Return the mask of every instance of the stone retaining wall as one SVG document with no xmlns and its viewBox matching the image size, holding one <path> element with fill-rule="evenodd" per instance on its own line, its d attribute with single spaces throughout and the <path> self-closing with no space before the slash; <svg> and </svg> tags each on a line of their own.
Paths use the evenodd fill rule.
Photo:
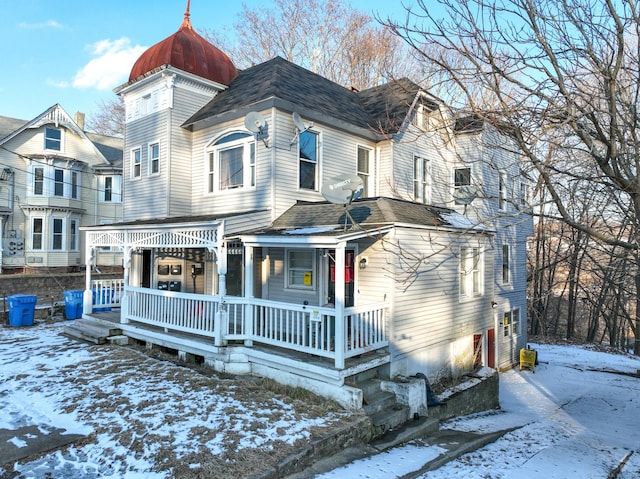
<svg viewBox="0 0 640 479">
<path fill-rule="evenodd" d="M 442 400 L 441 406 L 432 406 L 428 408 L 428 416 L 431 418 L 436 418 L 442 421 L 456 417 L 498 408 L 500 407 L 499 400 L 499 375 L 497 372 L 489 376 L 481 378 L 471 386 L 452 393 Z"/>
</svg>

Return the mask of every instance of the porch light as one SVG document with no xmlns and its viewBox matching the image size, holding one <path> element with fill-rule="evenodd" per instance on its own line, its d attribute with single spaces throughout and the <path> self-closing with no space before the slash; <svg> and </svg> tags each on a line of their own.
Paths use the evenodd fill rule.
<svg viewBox="0 0 640 479">
<path fill-rule="evenodd" d="M 492 309 L 496 309 L 498 304 L 496 301 L 492 301 L 491 303 L 491 307 Z"/>
<path fill-rule="evenodd" d="M 368 261 L 366 257 L 364 257 L 360 259 L 359 264 L 359 269 L 363 270 L 366 269 Z"/>
</svg>

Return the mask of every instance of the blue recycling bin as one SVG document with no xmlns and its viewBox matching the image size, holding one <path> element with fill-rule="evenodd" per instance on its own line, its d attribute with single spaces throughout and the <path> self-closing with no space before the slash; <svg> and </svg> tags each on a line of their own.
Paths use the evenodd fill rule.
<svg viewBox="0 0 640 479">
<path fill-rule="evenodd" d="M 112 290 L 108 289 L 92 289 L 92 296 L 93 312 L 98 312 L 111 311 L 111 296 Z"/>
<path fill-rule="evenodd" d="M 82 318 L 83 312 L 83 298 L 84 290 L 70 290 L 64 292 L 65 308 L 65 317 L 69 320 Z"/>
<path fill-rule="evenodd" d="M 11 327 L 32 326 L 34 322 L 35 308 L 37 300 L 37 296 L 33 295 L 18 294 L 7 297 L 9 304 L 9 323 Z"/>
</svg>

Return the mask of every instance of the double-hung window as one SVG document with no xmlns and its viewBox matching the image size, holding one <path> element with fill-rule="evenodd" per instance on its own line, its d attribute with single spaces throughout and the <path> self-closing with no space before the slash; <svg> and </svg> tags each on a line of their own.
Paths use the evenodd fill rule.
<svg viewBox="0 0 640 479">
<path fill-rule="evenodd" d="M 471 186 L 471 169 L 468 167 L 462 167 L 458 168 L 455 168 L 453 172 L 454 194 L 454 198 L 456 198 L 456 204 L 463 204 L 465 200 L 461 200 L 457 198 L 463 198 L 466 196 L 463 192 L 464 188 Z"/>
<path fill-rule="evenodd" d="M 32 218 L 32 227 L 31 246 L 33 250 L 43 250 L 43 218 Z"/>
<path fill-rule="evenodd" d="M 515 308 L 512 313 L 512 334 L 516 335 L 520 334 L 520 310 L 519 308 Z"/>
<path fill-rule="evenodd" d="M 54 195 L 60 197 L 64 196 L 64 170 L 55 168 L 54 171 Z"/>
<path fill-rule="evenodd" d="M 52 238 L 51 236 L 52 243 L 52 250 L 63 250 L 64 224 L 64 218 L 52 218 Z"/>
<path fill-rule="evenodd" d="M 357 158 L 357 175 L 363 180 L 363 188 L 362 197 L 368 197 L 372 195 L 374 190 L 373 179 L 372 150 L 359 146 L 358 145 Z"/>
<path fill-rule="evenodd" d="M 507 284 L 511 283 L 511 266 L 510 249 L 509 245 L 502 245 L 502 283 Z"/>
<path fill-rule="evenodd" d="M 72 171 L 71 174 L 71 198 L 76 199 L 78 199 L 79 189 L 79 177 L 78 172 Z"/>
<path fill-rule="evenodd" d="M 131 174 L 132 178 L 141 178 L 141 148 L 136 148 L 131 151 Z"/>
<path fill-rule="evenodd" d="M 78 219 L 70 219 L 69 224 L 68 251 L 78 251 Z"/>
<path fill-rule="evenodd" d="M 112 176 L 99 176 L 99 198 L 101 202 L 106 202 L 121 203 L 121 191 L 122 177 L 118 175 Z"/>
<path fill-rule="evenodd" d="M 149 145 L 149 175 L 155 175 L 159 173 L 159 169 L 160 153 L 159 143 L 154 143 Z"/>
<path fill-rule="evenodd" d="M 425 158 L 414 156 L 414 201 L 424 203 L 430 203 L 429 165 L 429 161 Z"/>
<path fill-rule="evenodd" d="M 318 133 L 307 130 L 299 134 L 299 189 L 318 190 L 318 166 L 319 148 Z"/>
<path fill-rule="evenodd" d="M 33 180 L 34 178 L 33 187 L 33 195 L 44 195 L 44 167 L 36 167 L 33 171 Z"/>
<path fill-rule="evenodd" d="M 236 189 L 254 187 L 256 183 L 255 158 L 256 152 L 254 135 L 243 132 L 235 132 L 222 137 L 213 144 L 208 154 L 207 186 L 208 192 L 212 193 Z"/>
<path fill-rule="evenodd" d="M 503 320 L 503 334 L 504 338 L 509 336 L 511 320 L 511 311 L 507 311 L 504 313 Z"/>
<path fill-rule="evenodd" d="M 460 252 L 459 289 L 461 298 L 469 298 L 481 296 L 483 291 L 482 276 L 482 255 L 479 247 L 463 247 Z"/>
<path fill-rule="evenodd" d="M 45 127 L 45 131 L 44 146 L 46 150 L 61 151 L 62 149 L 62 132 L 60 128 L 55 128 Z"/>
<path fill-rule="evenodd" d="M 499 198 L 498 196 L 499 208 L 501 210 L 505 210 L 507 201 L 507 175 L 504 173 L 500 173 L 499 176 Z"/>
</svg>

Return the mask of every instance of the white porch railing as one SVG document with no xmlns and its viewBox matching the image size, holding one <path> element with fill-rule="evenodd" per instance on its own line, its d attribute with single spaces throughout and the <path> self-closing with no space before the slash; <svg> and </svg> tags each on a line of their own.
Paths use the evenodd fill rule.
<svg viewBox="0 0 640 479">
<path fill-rule="evenodd" d="M 124 279 L 106 279 L 104 280 L 92 280 L 91 284 L 93 299 L 93 311 L 102 311 L 120 306 L 120 304 L 124 289 Z"/>
<path fill-rule="evenodd" d="M 128 287 L 126 291 L 127 297 L 127 311 L 123 311 L 123 320 L 140 322 L 170 330 L 182 331 L 213 338 L 215 344 L 221 345 L 230 340 L 242 340 L 249 344 L 255 342 L 333 359 L 337 364 L 344 359 L 388 346 L 386 312 L 388 305 L 384 304 L 346 308 L 342 322 L 336 322 L 335 309 L 278 302 L 254 298 L 228 297 L 221 303 L 218 296 L 183 293 Z M 336 351 L 335 337 L 336 326 L 341 324 L 345 327 L 344 342 L 341 349 Z"/>
</svg>

